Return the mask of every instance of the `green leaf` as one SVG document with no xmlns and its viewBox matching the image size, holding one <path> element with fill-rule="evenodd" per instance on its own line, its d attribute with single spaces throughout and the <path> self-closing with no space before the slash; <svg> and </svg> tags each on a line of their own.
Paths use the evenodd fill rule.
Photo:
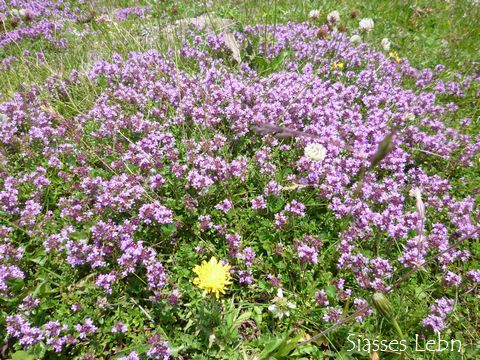
<svg viewBox="0 0 480 360">
<path fill-rule="evenodd" d="M 280 67 L 288 56 L 290 51 L 284 50 L 274 59 L 271 61 L 270 66 L 270 70 L 274 72 Z"/>
<path fill-rule="evenodd" d="M 325 289 L 325 291 L 329 299 L 333 300 L 336 296 L 337 291 L 336 287 L 332 285 L 328 285 Z"/>
<path fill-rule="evenodd" d="M 253 320 L 254 320 L 257 325 L 257 326 L 261 326 L 262 321 L 263 317 L 262 312 L 262 308 L 257 306 L 255 306 L 253 310 L 254 310 Z"/>
<path fill-rule="evenodd" d="M 35 360 L 35 356 L 25 351 L 18 351 L 14 353 L 13 353 L 11 357 L 11 360 Z"/>
<path fill-rule="evenodd" d="M 7 280 L 7 285 L 9 286 L 13 293 L 19 292 L 20 291 L 24 289 L 25 284 L 23 280 L 24 279 L 16 278 L 15 279 L 11 279 Z"/>
<path fill-rule="evenodd" d="M 259 354 L 259 359 L 271 359 L 271 355 L 276 349 L 280 347 L 285 340 L 286 339 L 282 336 L 283 337 L 277 337 L 269 341 L 263 351 Z"/>
<path fill-rule="evenodd" d="M 294 350 L 297 344 L 302 338 L 302 334 L 297 334 L 294 338 L 290 339 L 283 343 L 274 355 L 276 356 L 274 357 L 283 357 L 287 356 L 290 352 Z"/>
<path fill-rule="evenodd" d="M 176 228 L 175 224 L 167 224 L 162 226 L 162 234 L 166 236 L 167 237 L 171 236 L 171 235 L 177 231 L 177 226 Z"/>
<path fill-rule="evenodd" d="M 33 355 L 35 359 L 43 359 L 47 351 L 46 346 L 43 342 L 39 342 L 27 352 Z"/>
<path fill-rule="evenodd" d="M 250 311 L 246 311 L 248 312 L 245 312 L 239 316 L 238 317 L 235 322 L 237 325 L 251 318 L 252 314 L 252 312 Z"/>
</svg>

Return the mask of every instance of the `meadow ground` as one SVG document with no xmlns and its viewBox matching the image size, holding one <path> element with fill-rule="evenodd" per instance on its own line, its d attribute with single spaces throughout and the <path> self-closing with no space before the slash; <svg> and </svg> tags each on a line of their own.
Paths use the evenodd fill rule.
<svg viewBox="0 0 480 360">
<path fill-rule="evenodd" d="M 480 356 L 480 246 L 479 242 L 480 158 L 480 5 L 479 1 L 152 1 L 18 1 L 0 2 L 0 359 L 169 359 L 474 359 Z M 201 16 L 210 25 L 202 29 L 176 21 Z"/>
</svg>

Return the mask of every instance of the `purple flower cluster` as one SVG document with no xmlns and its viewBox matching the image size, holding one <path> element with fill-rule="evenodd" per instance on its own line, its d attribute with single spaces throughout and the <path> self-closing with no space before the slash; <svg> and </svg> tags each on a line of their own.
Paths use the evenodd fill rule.
<svg viewBox="0 0 480 360">
<path fill-rule="evenodd" d="M 265 200 L 263 196 L 261 195 L 253 199 L 251 202 L 252 209 L 256 210 L 265 209 L 267 208 L 267 205 Z"/>
<path fill-rule="evenodd" d="M 171 282 L 184 277 L 177 254 L 210 252 L 210 246 L 203 246 L 203 240 L 228 254 L 237 284 L 252 285 L 264 270 L 272 284 L 279 285 L 283 274 L 266 258 L 281 255 L 284 262 L 296 259 L 313 271 L 324 271 L 320 259 L 329 258 L 337 268 L 331 282 L 336 299 L 328 299 L 324 290 L 317 291 L 316 302 L 324 308 L 324 320 L 335 324 L 342 316 L 341 304 L 351 300 L 357 310 L 365 309 L 365 296 L 370 290 L 388 291 L 397 278 L 396 272 L 428 266 L 427 258 L 436 256 L 447 285 L 460 286 L 462 277 L 478 281 L 478 271 L 470 270 L 466 276 L 452 272 L 454 263 L 471 259 L 469 243 L 454 247 L 456 239 L 478 238 L 478 205 L 473 197 L 454 197 L 453 185 L 439 174 L 432 174 L 429 163 L 446 161 L 472 170 L 480 150 L 480 137 L 470 134 L 450 120 L 458 116 L 457 105 L 440 100 L 469 96 L 480 77 L 474 74 L 449 83 L 441 79 L 441 70 L 417 70 L 403 58 L 399 63 L 365 44 L 353 45 L 343 33 L 318 38 L 318 27 L 305 23 L 248 27 L 234 35 L 243 50 L 252 37 L 269 61 L 288 53 L 283 70 L 266 74 L 245 61 L 233 72 L 226 57 L 230 52 L 223 35 L 195 31 L 179 36 L 183 46 L 164 55 L 154 50 L 97 62 L 83 80 L 77 71 L 68 79 L 53 78 L 0 103 L 0 146 L 8 150 L 0 152 L 0 215 L 16 227 L 0 227 L 0 294 L 12 297 L 9 281 L 18 278 L 37 286 L 20 244 L 27 235 L 39 245 L 37 249 L 53 273 L 62 268 L 74 284 L 84 281 L 108 299 L 118 294 L 177 305 L 179 290 L 172 290 Z M 111 321 L 108 328 L 83 311 L 89 306 L 71 299 L 72 326 L 68 335 L 53 312 L 44 312 L 45 324 L 31 325 L 24 310 L 41 311 L 30 299 L 18 308 L 8 310 L 7 332 L 25 347 L 44 339 L 56 352 L 89 337 L 112 332 Z M 57 105 L 86 85 L 96 89 L 88 109 L 72 116 L 61 113 Z M 451 303 L 440 299 L 423 323 L 439 332 Z M 156 334 L 149 339 L 148 356 L 164 360 L 171 356 L 169 344 Z M 319 218 L 340 223 L 338 241 L 316 236 Z M 312 137 L 320 139 L 328 155 L 321 161 L 313 161 L 304 155 L 305 146 L 312 143 Z M 389 151 L 376 166 L 371 166 L 384 139 L 390 139 Z M 185 71 L 173 61 L 179 57 L 199 71 Z M 411 189 L 421 189 L 422 208 L 409 194 Z M 332 70 L 333 61 L 344 63 L 344 69 Z M 356 319 L 360 321 L 371 312 L 367 309 Z M 326 205 L 319 217 L 318 204 Z M 139 358 L 134 352 L 125 358 Z M 317 202 L 312 207 L 312 191 Z"/>
<path fill-rule="evenodd" d="M 317 304 L 323 306 L 327 306 L 329 305 L 329 301 L 326 294 L 325 290 L 321 290 L 315 293 L 316 301 Z"/>
<path fill-rule="evenodd" d="M 67 45 L 67 41 L 64 37 L 65 31 L 80 36 L 86 33 L 95 33 L 89 26 L 88 22 L 92 20 L 97 21 L 101 21 L 109 18 L 108 14 L 95 14 L 93 6 L 87 2 L 81 1 L 77 3 L 65 0 L 8 0 L 0 2 L 0 21 L 3 30 L 0 34 L 0 48 L 17 43 L 25 39 L 36 40 L 41 39 L 49 42 L 60 48 L 65 48 Z M 123 21 L 128 19 L 132 15 L 142 18 L 146 17 L 153 9 L 148 6 L 140 7 L 119 8 L 114 11 L 115 19 L 119 21 Z M 7 59 L 2 63 L 2 67 L 8 69 L 13 58 Z M 84 30 L 80 31 L 74 28 L 70 28 L 71 23 L 82 26 Z"/>
<path fill-rule="evenodd" d="M 322 241 L 319 237 L 310 235 L 305 233 L 302 241 L 298 241 L 294 243 L 294 247 L 297 251 L 298 257 L 301 261 L 305 263 L 309 263 L 315 265 L 318 263 L 318 254 L 320 249 L 323 245 Z"/>
<path fill-rule="evenodd" d="M 325 315 L 323 316 L 323 320 L 330 323 L 334 323 L 338 322 L 343 312 L 341 309 L 330 307 L 327 311 Z"/>
<path fill-rule="evenodd" d="M 50 345 L 55 352 L 61 352 L 65 345 L 73 345 L 76 341 L 76 337 L 71 335 L 61 334 L 68 331 L 69 327 L 66 325 L 62 325 L 57 321 L 50 321 L 44 324 L 43 329 L 34 326 L 22 315 L 16 315 L 6 317 L 7 328 L 7 332 L 9 336 L 17 338 L 22 345 L 26 348 L 28 348 L 43 340 L 45 340 L 48 345 Z M 83 326 L 78 325 L 77 331 L 80 331 L 79 337 L 86 336 L 87 332 L 94 332 L 96 328 L 91 322 L 91 320 L 87 319 L 89 323 Z"/>
<path fill-rule="evenodd" d="M 140 207 L 139 212 L 139 218 L 143 220 L 144 223 L 149 224 L 153 221 L 160 224 L 166 224 L 173 223 L 172 211 L 167 208 L 159 203 L 159 201 L 155 201 L 154 203 L 150 204 L 145 204 Z"/>
<path fill-rule="evenodd" d="M 480 270 L 471 270 L 466 273 L 470 280 L 476 283 L 480 283 Z"/>
<path fill-rule="evenodd" d="M 318 263 L 318 254 L 316 250 L 312 247 L 305 244 L 300 244 L 298 247 L 298 257 L 303 261 L 307 263 L 311 263 L 315 265 Z"/>
<path fill-rule="evenodd" d="M 291 214 L 296 216 L 303 217 L 305 216 L 305 205 L 301 203 L 296 200 L 293 200 L 292 202 L 286 205 L 284 211 Z"/>
<path fill-rule="evenodd" d="M 7 331 L 9 335 L 18 338 L 20 344 L 27 348 L 35 344 L 43 339 L 44 337 L 43 331 L 39 328 L 31 326 L 31 324 L 21 315 L 16 315 L 14 316 L 9 316 L 6 318 L 7 326 Z"/>
<path fill-rule="evenodd" d="M 24 273 L 17 264 L 22 258 L 24 252 L 23 248 L 15 246 L 11 241 L 9 236 L 13 232 L 13 228 L 2 226 L 0 229 L 0 295 L 4 296 L 9 294 L 9 287 L 7 281 L 15 279 L 24 279 Z"/>
<path fill-rule="evenodd" d="M 430 310 L 430 314 L 423 320 L 423 325 L 435 332 L 440 332 L 445 329 L 446 326 L 444 322 L 447 316 L 453 309 L 455 303 L 454 300 L 446 298 L 443 298 L 436 300 L 436 304 L 431 306 Z"/>
<path fill-rule="evenodd" d="M 168 360 L 171 356 L 171 350 L 167 341 L 166 341 L 159 335 L 157 334 L 149 337 L 148 341 L 151 346 L 147 352 L 147 356 L 154 359 Z"/>
<path fill-rule="evenodd" d="M 121 357 L 120 360 L 140 360 L 140 358 L 136 352 L 134 351 L 129 354 L 129 355 Z"/>
<path fill-rule="evenodd" d="M 60 0 L 36 0 L 32 1 L 26 0 L 8 0 L 0 3 L 0 19 L 6 28 L 6 30 L 0 34 L 0 48 L 13 43 L 17 43 L 23 39 L 36 39 L 41 38 L 55 44 L 60 45 L 64 39 L 57 40 L 56 35 L 63 27 L 66 20 L 74 21 L 84 15 L 83 11 L 79 7 L 73 6 L 71 2 Z"/>
<path fill-rule="evenodd" d="M 128 17 L 132 15 L 139 16 L 137 17 L 143 18 L 150 12 L 151 12 L 152 8 L 148 6 L 144 7 L 133 7 L 117 9 L 115 12 L 115 16 L 118 20 L 122 21 L 127 20 Z"/>
<path fill-rule="evenodd" d="M 124 333 L 128 331 L 128 330 L 127 326 L 120 321 L 113 326 L 112 331 L 114 333 Z"/>
<path fill-rule="evenodd" d="M 93 324 L 93 320 L 89 318 L 87 318 L 84 324 L 79 324 L 75 325 L 75 329 L 79 332 L 79 337 L 80 339 L 84 339 L 89 335 L 94 333 L 97 331 L 97 327 Z"/>
</svg>

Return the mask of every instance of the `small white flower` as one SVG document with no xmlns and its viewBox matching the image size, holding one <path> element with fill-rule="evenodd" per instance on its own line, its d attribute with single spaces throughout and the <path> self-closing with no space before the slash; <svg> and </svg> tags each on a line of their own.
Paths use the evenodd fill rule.
<svg viewBox="0 0 480 360">
<path fill-rule="evenodd" d="M 391 43 L 388 38 L 383 38 L 381 41 L 381 45 L 384 51 L 389 51 L 391 46 Z"/>
<path fill-rule="evenodd" d="M 415 119 L 415 115 L 412 113 L 410 112 L 405 115 L 406 119 L 406 120 L 411 121 Z"/>
<path fill-rule="evenodd" d="M 411 188 L 409 192 L 409 194 L 410 196 L 415 198 L 419 196 L 421 196 L 421 190 L 417 187 L 413 188 Z"/>
<path fill-rule="evenodd" d="M 268 309 L 270 311 L 274 313 L 276 312 L 277 308 L 275 304 L 273 304 L 269 306 Z"/>
<path fill-rule="evenodd" d="M 309 144 L 305 147 L 304 152 L 305 156 L 314 161 L 323 161 L 325 158 L 327 154 L 327 150 L 323 145 L 316 143 L 313 143 Z"/>
<path fill-rule="evenodd" d="M 370 32 L 374 27 L 374 21 L 370 18 L 365 18 L 360 20 L 359 25 L 360 30 L 367 32 Z"/>
<path fill-rule="evenodd" d="M 349 40 L 351 43 L 356 44 L 360 43 L 361 41 L 362 40 L 360 36 L 356 34 L 355 34 L 351 36 Z"/>
<path fill-rule="evenodd" d="M 283 296 L 283 292 L 281 288 L 280 287 L 277 291 L 277 295 L 273 300 L 273 304 L 268 307 L 268 310 L 272 312 L 274 316 L 275 317 L 281 319 L 285 316 L 285 317 L 289 317 L 290 315 L 290 309 L 295 309 L 296 307 L 295 303 L 290 302 Z"/>
<path fill-rule="evenodd" d="M 425 219 L 425 207 L 422 198 L 422 194 L 421 189 L 417 188 L 412 188 L 409 193 L 409 195 L 416 198 L 416 208 L 419 215 L 420 219 Z"/>
<path fill-rule="evenodd" d="M 19 8 L 18 15 L 23 18 L 26 16 L 27 12 L 25 9 L 21 8 L 20 10 Z"/>
<path fill-rule="evenodd" d="M 311 10 L 309 13 L 309 18 L 313 20 L 316 20 L 320 18 L 320 11 L 318 10 Z"/>
<path fill-rule="evenodd" d="M 327 16 L 327 21 L 331 24 L 335 24 L 339 22 L 340 20 L 340 15 L 338 11 L 331 11 Z"/>
</svg>

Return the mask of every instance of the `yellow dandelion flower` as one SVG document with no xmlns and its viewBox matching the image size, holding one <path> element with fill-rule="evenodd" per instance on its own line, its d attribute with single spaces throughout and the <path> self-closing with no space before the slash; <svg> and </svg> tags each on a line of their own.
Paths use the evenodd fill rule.
<svg viewBox="0 0 480 360">
<path fill-rule="evenodd" d="M 223 265 L 213 256 L 208 263 L 204 260 L 201 265 L 194 266 L 193 272 L 197 274 L 197 276 L 193 281 L 194 284 L 205 291 L 205 293 L 210 293 L 215 294 L 216 298 L 219 298 L 220 293 L 224 294 L 226 286 L 232 284 L 231 280 L 231 276 L 229 271 L 231 267 L 230 265 Z"/>
<path fill-rule="evenodd" d="M 401 60 L 396 51 L 393 51 L 389 52 L 390 59 L 391 58 L 393 58 L 396 62 L 400 62 L 400 60 Z"/>
<path fill-rule="evenodd" d="M 337 69 L 342 70 L 344 67 L 344 63 L 342 62 L 334 62 L 332 67 L 334 70 Z"/>
</svg>

